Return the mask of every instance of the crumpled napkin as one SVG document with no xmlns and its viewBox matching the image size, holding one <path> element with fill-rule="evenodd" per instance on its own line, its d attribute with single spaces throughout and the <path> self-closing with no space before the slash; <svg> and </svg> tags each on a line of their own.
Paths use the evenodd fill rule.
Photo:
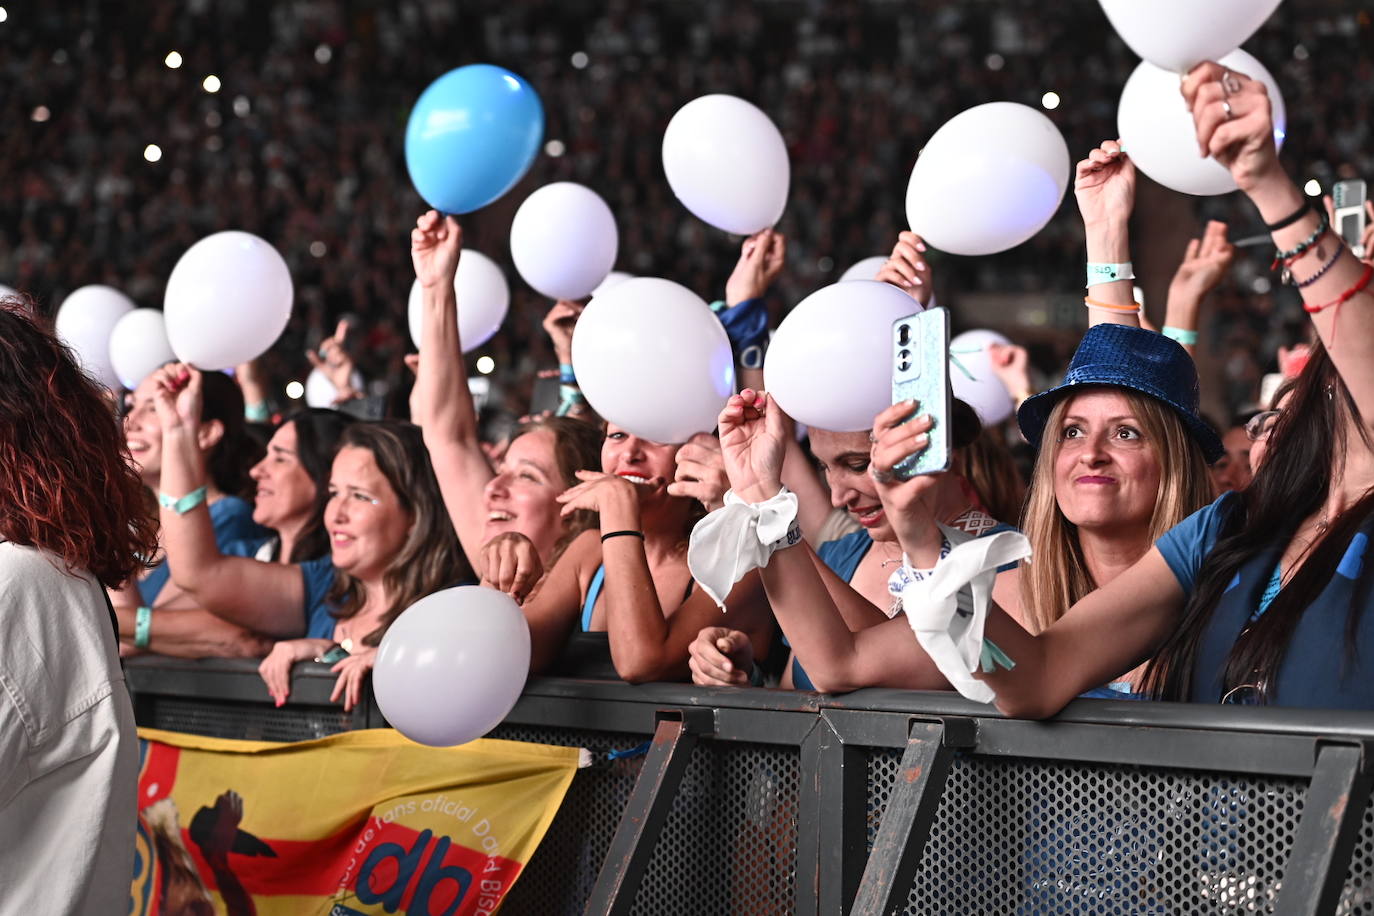
<svg viewBox="0 0 1374 916">
<path fill-rule="evenodd" d="M 708 514 L 694 526 L 689 543 L 688 564 L 693 577 L 723 611 L 725 598 L 736 583 L 752 570 L 766 566 L 774 550 L 797 543 L 801 538 L 796 522 L 798 511 L 797 496 L 783 487 L 775 497 L 758 504 L 746 503 L 730 490 L 725 494 L 723 507 Z"/>
<path fill-rule="evenodd" d="M 987 674 L 997 665 L 1010 669 L 1015 662 L 983 635 L 993 585 L 1000 566 L 1031 556 L 1030 543 L 1022 533 L 1009 531 L 976 538 L 960 531 L 940 526 L 952 548 L 931 573 L 918 580 L 898 570 L 893 579 L 901 582 L 900 593 L 903 609 L 918 642 L 960 694 L 976 702 L 991 703 L 997 696 L 989 685 L 971 676 L 977 665 Z"/>
</svg>

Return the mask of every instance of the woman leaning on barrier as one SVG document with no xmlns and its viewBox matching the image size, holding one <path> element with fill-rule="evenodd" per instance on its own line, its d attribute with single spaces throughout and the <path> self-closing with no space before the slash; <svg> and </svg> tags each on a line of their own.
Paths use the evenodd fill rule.
<svg viewBox="0 0 1374 916">
<path fill-rule="evenodd" d="M 104 590 L 142 570 L 156 549 L 156 530 L 144 507 L 141 481 L 129 463 L 111 404 L 47 327 L 38 325 L 27 303 L 13 298 L 0 301 L 0 836 L 6 837 L 0 860 L 0 908 L 13 913 L 108 913 L 114 900 L 126 900 L 133 863 L 138 754 L 132 708 L 118 663 L 116 629 Z"/>
<path fill-rule="evenodd" d="M 1087 597 L 1038 637 L 1031 637 L 994 608 L 987 620 L 987 635 L 1016 662 L 1014 668 L 974 674 L 996 692 L 998 707 L 1015 716 L 1050 716 L 1085 687 L 1109 679 L 1151 657 L 1145 687 L 1157 698 L 1203 702 L 1227 701 L 1313 707 L 1374 709 L 1374 681 L 1367 666 L 1374 648 L 1374 616 L 1366 614 L 1374 572 L 1364 555 L 1374 524 L 1374 440 L 1367 417 L 1374 415 L 1374 266 L 1359 263 L 1283 171 L 1276 156 L 1269 98 L 1263 84 L 1209 62 L 1190 71 L 1181 88 L 1195 118 L 1200 154 L 1209 153 L 1226 166 L 1268 224 L 1286 280 L 1296 283 L 1323 345 L 1310 359 L 1270 435 L 1263 463 L 1247 491 L 1223 496 L 1166 534 L 1141 560 L 1108 586 Z"/>
</svg>

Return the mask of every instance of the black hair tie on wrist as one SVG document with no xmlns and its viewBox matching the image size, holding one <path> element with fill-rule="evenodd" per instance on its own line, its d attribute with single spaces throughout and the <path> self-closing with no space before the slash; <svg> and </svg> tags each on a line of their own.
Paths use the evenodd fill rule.
<svg viewBox="0 0 1374 916">
<path fill-rule="evenodd" d="M 604 542 L 611 538 L 622 536 L 633 536 L 644 540 L 645 536 L 643 532 L 636 530 L 627 530 L 610 531 L 601 535 L 601 541 Z"/>
<path fill-rule="evenodd" d="M 1304 198 L 1303 202 L 1298 210 L 1286 217 L 1274 223 L 1266 223 L 1266 229 L 1272 232 L 1278 231 L 1287 227 L 1296 222 L 1308 213 L 1311 209 L 1310 201 Z"/>
</svg>

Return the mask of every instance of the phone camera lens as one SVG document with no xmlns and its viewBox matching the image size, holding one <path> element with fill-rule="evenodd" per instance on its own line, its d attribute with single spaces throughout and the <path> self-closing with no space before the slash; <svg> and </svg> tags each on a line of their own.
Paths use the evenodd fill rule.
<svg viewBox="0 0 1374 916">
<path fill-rule="evenodd" d="M 908 325 L 903 324 L 899 326 L 898 333 L 898 341 L 899 345 L 905 347 L 910 341 L 910 330 Z"/>
<path fill-rule="evenodd" d="M 897 365 L 898 372 L 907 372 L 911 367 L 911 363 L 907 358 L 901 357 Z"/>
</svg>

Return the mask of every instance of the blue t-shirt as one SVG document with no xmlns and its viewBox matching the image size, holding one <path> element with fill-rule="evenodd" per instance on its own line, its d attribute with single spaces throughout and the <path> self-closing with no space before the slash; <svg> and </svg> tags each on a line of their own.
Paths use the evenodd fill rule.
<svg viewBox="0 0 1374 916">
<path fill-rule="evenodd" d="M 1367 606 L 1360 607 L 1352 645 L 1346 629 L 1354 605 L 1372 600 L 1357 589 L 1374 523 L 1367 522 L 1352 537 L 1333 576 L 1309 602 L 1293 632 L 1273 683 L 1268 686 L 1268 704 L 1312 708 L 1374 709 L 1374 671 L 1364 671 L 1374 645 L 1374 615 Z M 1244 562 L 1231 579 L 1210 616 L 1200 644 L 1193 672 L 1192 702 L 1218 703 L 1226 693 L 1222 679 L 1231 649 L 1245 627 L 1262 616 L 1278 592 L 1275 579 L 1287 539 L 1282 537 Z M 1228 493 L 1168 531 L 1156 544 L 1187 597 L 1195 591 L 1198 574 L 1230 513 L 1239 509 L 1238 497 Z"/>
<path fill-rule="evenodd" d="M 306 625 L 306 637 L 332 640 L 337 619 L 330 614 L 331 606 L 327 604 L 325 598 L 334 581 L 335 571 L 331 556 L 327 554 L 320 558 L 298 564 L 303 575 L 305 597 L 304 606 Z"/>
<path fill-rule="evenodd" d="M 225 496 L 208 506 L 217 545 L 223 553 L 226 546 L 233 543 L 246 550 L 251 544 L 251 551 L 241 555 L 250 556 L 271 536 L 271 531 L 252 521 L 253 506 L 238 497 Z M 138 582 L 141 604 L 151 607 L 170 577 L 170 571 L 165 558 Z"/>
</svg>

